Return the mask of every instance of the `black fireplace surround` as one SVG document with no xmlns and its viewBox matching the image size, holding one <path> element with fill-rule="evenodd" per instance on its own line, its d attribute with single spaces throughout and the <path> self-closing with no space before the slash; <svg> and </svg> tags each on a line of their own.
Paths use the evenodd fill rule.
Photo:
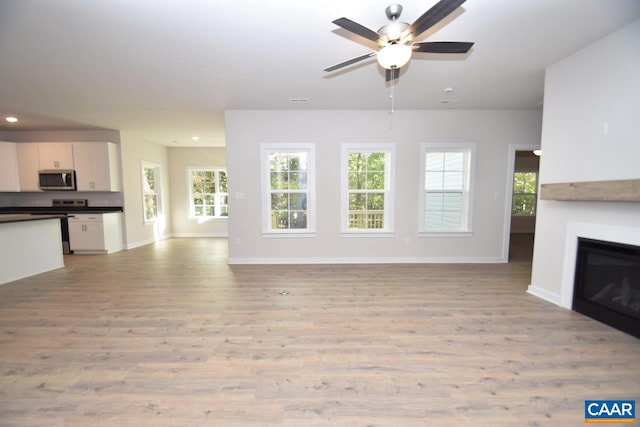
<svg viewBox="0 0 640 427">
<path fill-rule="evenodd" d="M 578 248 L 575 275 L 573 303 L 574 310 L 634 336 L 640 338 L 640 246 L 635 246 L 584 238 L 578 238 Z"/>
</svg>

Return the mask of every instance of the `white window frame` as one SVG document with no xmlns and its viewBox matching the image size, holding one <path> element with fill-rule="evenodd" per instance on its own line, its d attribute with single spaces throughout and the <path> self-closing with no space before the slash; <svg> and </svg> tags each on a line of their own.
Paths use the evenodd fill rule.
<svg viewBox="0 0 640 427">
<path fill-rule="evenodd" d="M 311 143 L 260 143 L 262 203 L 261 202 L 262 232 L 263 237 L 281 237 L 285 238 L 292 237 L 315 237 L 316 233 L 316 188 L 315 179 L 316 173 L 315 144 Z M 303 153 L 307 154 L 307 164 L 308 168 L 307 175 L 306 203 L 307 217 L 307 228 L 303 229 L 281 229 L 272 227 L 271 216 L 271 202 L 270 157 L 271 153 Z"/>
<path fill-rule="evenodd" d="M 539 182 L 539 172 L 532 170 L 522 170 L 520 171 L 514 171 L 513 175 L 512 186 L 512 195 L 511 208 L 510 212 L 512 217 L 529 218 L 535 217 L 537 212 L 537 206 Z M 532 173 L 536 175 L 535 184 L 535 189 L 533 193 L 521 193 L 515 191 L 515 179 L 517 174 L 525 174 L 528 173 Z M 533 205 L 532 203 L 533 213 L 531 214 L 514 214 L 513 212 L 514 202 L 517 196 L 521 195 L 533 196 Z"/>
<path fill-rule="evenodd" d="M 341 166 L 341 237 L 394 237 L 394 191 L 396 147 L 393 143 L 346 143 L 342 145 Z M 386 156 L 384 200 L 384 226 L 380 229 L 353 229 L 349 228 L 349 200 L 348 157 L 350 153 L 359 153 L 384 152 Z"/>
<path fill-rule="evenodd" d="M 162 190 L 161 164 L 142 160 L 141 163 L 141 183 L 143 223 L 146 224 L 154 224 L 160 220 L 163 215 Z M 145 170 L 148 169 L 154 169 L 154 179 L 157 209 L 157 213 L 155 218 L 147 218 L 146 211 L 147 213 L 146 204 L 146 196 L 148 192 L 146 189 L 146 177 Z"/>
<path fill-rule="evenodd" d="M 186 167 L 187 174 L 188 196 L 189 211 L 188 218 L 192 220 L 226 220 L 228 217 L 228 192 L 220 192 L 220 180 L 219 182 L 220 172 L 227 173 L 225 168 L 215 167 Z M 221 212 L 221 206 L 227 206 L 227 215 L 216 215 L 212 216 L 206 215 L 196 215 L 194 201 L 192 176 L 193 178 L 193 173 L 198 171 L 215 172 L 215 184 L 216 190 L 214 194 L 214 209 L 216 213 Z M 222 199 L 225 195 L 227 198 L 227 205 L 222 204 Z"/>
<path fill-rule="evenodd" d="M 431 236 L 442 237 L 468 237 L 472 235 L 472 223 L 473 205 L 475 164 L 476 154 L 476 143 L 421 143 L 420 174 L 418 228 L 419 236 L 427 237 Z M 460 229 L 427 229 L 426 224 L 426 181 L 426 156 L 428 152 L 461 152 L 465 153 L 465 173 L 463 177 L 462 204 L 462 217 Z"/>
</svg>

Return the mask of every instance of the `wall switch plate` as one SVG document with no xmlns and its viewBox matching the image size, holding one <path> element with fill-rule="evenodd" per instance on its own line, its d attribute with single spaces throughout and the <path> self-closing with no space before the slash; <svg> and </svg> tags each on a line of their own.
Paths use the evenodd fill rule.
<svg viewBox="0 0 640 427">
<path fill-rule="evenodd" d="M 608 122 L 601 122 L 599 126 L 599 136 L 607 136 L 608 134 Z"/>
</svg>

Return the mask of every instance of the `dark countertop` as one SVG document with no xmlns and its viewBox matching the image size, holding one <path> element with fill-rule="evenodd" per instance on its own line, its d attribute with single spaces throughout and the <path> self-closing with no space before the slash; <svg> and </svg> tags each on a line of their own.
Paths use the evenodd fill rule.
<svg viewBox="0 0 640 427">
<path fill-rule="evenodd" d="M 0 207 L 0 214 L 52 214 L 57 215 L 62 214 L 85 213 L 101 213 L 122 212 L 123 208 L 120 206 L 94 207 L 71 207 L 63 206 L 61 207 Z"/>
<path fill-rule="evenodd" d="M 30 221 L 43 220 L 62 218 L 66 218 L 66 215 L 59 214 L 57 215 L 43 215 L 15 214 L 0 214 L 0 224 Z"/>
</svg>

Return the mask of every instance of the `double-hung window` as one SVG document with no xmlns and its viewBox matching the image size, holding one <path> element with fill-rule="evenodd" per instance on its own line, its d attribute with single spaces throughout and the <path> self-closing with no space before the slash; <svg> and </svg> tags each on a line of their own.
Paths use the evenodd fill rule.
<svg viewBox="0 0 640 427">
<path fill-rule="evenodd" d="M 537 172 L 515 172 L 514 175 L 513 186 L 512 209 L 512 215 L 519 216 L 534 216 L 536 211 L 537 189 Z"/>
<path fill-rule="evenodd" d="M 420 218 L 419 231 L 425 233 L 471 233 L 472 180 L 475 148 L 475 144 L 465 144 L 449 143 L 447 144 L 421 144 L 421 161 L 422 165 L 420 203 Z"/>
<path fill-rule="evenodd" d="M 395 146 L 391 144 L 344 144 L 342 148 L 342 233 L 371 233 L 376 234 L 393 232 L 393 163 L 395 155 Z"/>
<path fill-rule="evenodd" d="M 162 211 L 160 171 L 160 165 L 153 162 L 141 161 L 142 181 L 143 213 L 144 223 L 153 223 L 162 216 Z"/>
<path fill-rule="evenodd" d="M 261 151 L 263 204 L 262 202 L 263 234 L 275 236 L 279 235 L 302 236 L 315 232 L 315 146 L 311 144 L 261 144 Z"/>
<path fill-rule="evenodd" d="M 187 168 L 189 188 L 189 217 L 201 219 L 204 218 L 224 218 L 228 217 L 228 204 L 227 177 L 225 169 L 213 168 Z"/>
</svg>

